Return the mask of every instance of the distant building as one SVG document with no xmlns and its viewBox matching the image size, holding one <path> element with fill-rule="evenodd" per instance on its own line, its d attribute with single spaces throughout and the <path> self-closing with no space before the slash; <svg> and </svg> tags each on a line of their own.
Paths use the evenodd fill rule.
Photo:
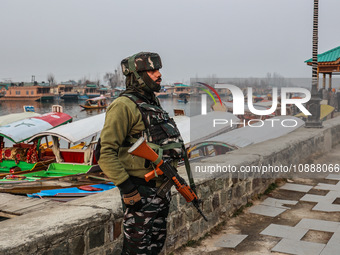
<svg viewBox="0 0 340 255">
<path fill-rule="evenodd" d="M 3 97 L 0 98 L 1 101 L 6 101 L 25 100 L 46 101 L 52 100 L 54 99 L 54 95 L 50 90 L 51 88 L 48 83 L 43 82 L 41 83 L 36 82 L 32 83 L 25 83 L 21 82 L 23 83 L 11 83 L 7 88 Z"/>
</svg>

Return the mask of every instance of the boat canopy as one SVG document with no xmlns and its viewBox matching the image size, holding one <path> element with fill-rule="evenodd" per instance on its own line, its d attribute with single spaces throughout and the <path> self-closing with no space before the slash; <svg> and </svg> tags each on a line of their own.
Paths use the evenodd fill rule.
<svg viewBox="0 0 340 255">
<path fill-rule="evenodd" d="M 237 127 L 236 125 L 230 126 L 231 120 L 234 124 L 240 120 L 236 116 L 231 113 L 227 112 L 217 111 L 213 111 L 208 113 L 205 115 L 198 115 L 190 117 L 184 116 L 175 116 L 174 119 L 183 139 L 185 144 L 187 145 L 191 144 L 192 145 L 210 138 L 222 133 L 227 132 Z M 213 128 L 213 123 L 214 119 L 222 119 L 228 121 L 229 125 L 217 125 Z"/>
<path fill-rule="evenodd" d="M 0 127 L 0 136 L 7 138 L 11 141 L 15 143 L 19 143 L 27 140 L 31 137 L 38 133 L 69 122 L 73 119 L 71 116 L 65 113 L 59 112 L 46 113 L 46 114 L 17 121 L 1 126 Z"/>
<path fill-rule="evenodd" d="M 60 138 L 66 140 L 67 142 L 75 144 L 100 133 L 103 127 L 105 119 L 105 113 L 97 115 L 83 119 L 49 130 L 43 131 L 33 136 L 29 141 L 32 141 L 37 138 L 41 138 L 45 136 L 52 136 Z"/>
<path fill-rule="evenodd" d="M 101 97 L 96 97 L 87 99 L 87 101 L 98 101 L 106 99 L 108 99 L 104 96 L 99 96 Z"/>
<path fill-rule="evenodd" d="M 34 112 L 23 112 L 21 113 L 17 113 L 9 114 L 2 116 L 0 116 L 0 126 L 3 126 L 13 122 L 29 118 L 34 117 L 42 115 Z"/>
<path fill-rule="evenodd" d="M 291 116 L 278 116 L 273 118 L 265 120 L 265 121 L 252 124 L 253 127 L 248 126 L 236 129 L 209 139 L 206 141 L 221 142 L 226 143 L 226 144 L 238 147 L 244 147 L 253 144 L 259 143 L 285 135 L 297 129 L 302 126 L 305 122 L 297 117 Z M 295 127 L 288 127 L 288 125 L 292 125 L 293 120 L 296 124 L 297 123 Z M 286 121 L 285 127 L 281 125 L 282 121 Z"/>
</svg>

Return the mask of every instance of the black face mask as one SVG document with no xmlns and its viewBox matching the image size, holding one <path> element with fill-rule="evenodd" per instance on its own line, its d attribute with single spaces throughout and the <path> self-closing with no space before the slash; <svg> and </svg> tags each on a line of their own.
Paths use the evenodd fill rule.
<svg viewBox="0 0 340 255">
<path fill-rule="evenodd" d="M 142 89 L 150 93 L 151 92 L 159 92 L 161 88 L 161 85 L 158 84 L 150 78 L 146 71 L 144 71 L 141 76 L 146 85 L 147 86 Z"/>
<path fill-rule="evenodd" d="M 138 93 L 139 95 L 143 95 L 146 99 L 155 104 L 159 106 L 160 105 L 159 101 L 155 95 L 154 92 L 155 92 L 159 91 L 161 86 L 154 82 L 149 76 L 146 71 L 142 72 L 138 72 L 139 76 L 143 79 L 144 85 L 142 86 L 139 84 L 134 74 L 129 74 L 131 75 L 126 76 L 126 90 L 125 90 L 119 95 Z M 154 86 L 155 90 L 151 90 L 149 86 Z"/>
</svg>

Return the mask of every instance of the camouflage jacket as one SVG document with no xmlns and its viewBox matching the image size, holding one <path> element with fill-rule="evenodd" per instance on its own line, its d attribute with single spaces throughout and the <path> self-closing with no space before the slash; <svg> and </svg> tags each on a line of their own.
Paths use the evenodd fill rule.
<svg viewBox="0 0 340 255">
<path fill-rule="evenodd" d="M 145 159 L 131 155 L 127 152 L 131 144 L 127 143 L 127 136 L 138 138 L 142 135 L 146 136 L 147 141 L 161 145 L 171 142 L 182 141 L 179 132 L 173 121 L 162 108 L 152 105 L 152 107 L 144 102 L 139 101 L 135 103 L 131 97 L 121 96 L 115 100 L 107 109 L 105 123 L 101 135 L 101 147 L 99 164 L 104 173 L 112 180 L 115 185 L 119 185 L 125 181 L 131 176 L 139 177 L 144 179 L 144 175 L 153 169 L 151 164 L 148 164 Z M 143 121 L 143 117 L 140 109 L 145 110 L 150 126 L 146 128 Z M 168 151 L 163 154 L 177 158 L 181 156 L 179 151 Z M 159 177 L 157 184 L 158 187 L 162 181 Z"/>
<path fill-rule="evenodd" d="M 141 133 L 132 135 L 130 136 L 137 139 L 142 136 L 145 137 L 147 142 L 155 144 L 161 147 L 174 143 L 183 144 L 183 140 L 178 129 L 174 120 L 170 117 L 168 113 L 159 106 L 152 104 L 148 103 L 142 99 L 132 94 L 124 94 L 123 96 L 130 98 L 137 106 L 141 113 L 145 128 Z M 174 159 L 179 159 L 183 157 L 183 152 L 181 148 L 174 148 L 176 149 L 164 150 L 163 153 L 163 157 L 170 157 Z M 133 144 L 127 144 L 129 147 Z"/>
</svg>

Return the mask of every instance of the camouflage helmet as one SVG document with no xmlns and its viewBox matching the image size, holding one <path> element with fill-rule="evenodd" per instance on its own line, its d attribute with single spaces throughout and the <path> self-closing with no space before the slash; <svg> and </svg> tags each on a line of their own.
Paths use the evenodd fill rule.
<svg viewBox="0 0 340 255">
<path fill-rule="evenodd" d="M 123 74 L 126 76 L 132 73 L 143 71 L 148 71 L 161 69 L 162 65 L 160 56 L 156 53 L 148 52 L 141 52 L 126 58 L 121 61 L 121 65 Z"/>
</svg>

